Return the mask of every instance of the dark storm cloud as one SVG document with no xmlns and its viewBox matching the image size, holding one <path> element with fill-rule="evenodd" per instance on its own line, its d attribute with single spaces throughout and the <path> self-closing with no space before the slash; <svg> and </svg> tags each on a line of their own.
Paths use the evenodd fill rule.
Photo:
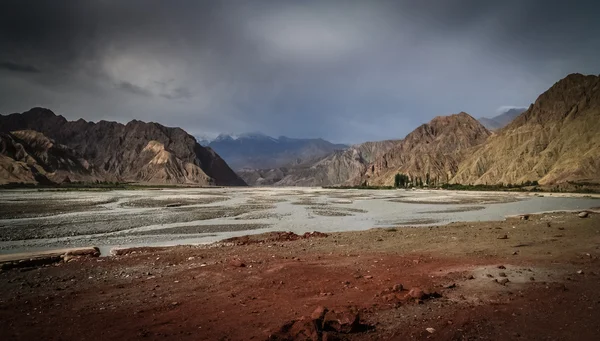
<svg viewBox="0 0 600 341">
<path fill-rule="evenodd" d="M 21 1 L 0 2 L 0 62 L 0 113 L 23 111 L 35 105 L 46 106 L 72 119 L 150 120 L 181 127 L 195 134 L 260 131 L 273 135 L 320 137 L 345 142 L 401 137 L 434 116 L 466 111 L 475 116 L 494 116 L 500 107 L 526 106 L 557 80 L 572 72 L 599 74 L 600 24 L 596 16 L 600 9 L 595 1 L 452 1 L 140 1 L 37 1 L 33 4 Z"/>
<path fill-rule="evenodd" d="M 17 72 L 30 73 L 39 73 L 40 71 L 39 69 L 34 66 L 30 65 L 17 63 L 9 61 L 0 61 L 0 69 Z"/>
<path fill-rule="evenodd" d="M 152 96 L 151 92 L 145 89 L 138 86 L 125 81 L 123 81 L 116 85 L 117 87 L 126 92 L 128 92 L 132 94 L 144 96 Z"/>
</svg>

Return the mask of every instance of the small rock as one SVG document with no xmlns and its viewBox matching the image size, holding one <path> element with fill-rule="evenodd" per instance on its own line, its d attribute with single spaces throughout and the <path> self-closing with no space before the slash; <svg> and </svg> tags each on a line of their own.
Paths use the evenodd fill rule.
<svg viewBox="0 0 600 341">
<path fill-rule="evenodd" d="M 403 291 L 404 289 L 402 284 L 397 284 L 393 286 L 392 291 L 397 292 Z"/>
<path fill-rule="evenodd" d="M 242 260 L 238 259 L 234 259 L 229 262 L 229 263 L 231 266 L 238 267 L 244 267 L 246 266 L 244 262 Z"/>
<path fill-rule="evenodd" d="M 508 237 L 505 233 L 504 235 L 498 237 L 497 239 L 508 239 Z"/>
<path fill-rule="evenodd" d="M 428 327 L 430 328 L 426 328 L 426 331 L 430 333 L 431 334 L 433 334 L 436 330 L 434 328 Z"/>
<path fill-rule="evenodd" d="M 583 270 L 579 270 L 578 269 L 577 274 L 584 274 Z"/>
<path fill-rule="evenodd" d="M 518 255 L 518 253 L 519 252 L 515 251 L 511 254 L 514 255 Z"/>
<path fill-rule="evenodd" d="M 451 284 L 447 284 L 442 287 L 446 289 L 451 289 L 456 287 L 456 283 L 449 283 Z"/>
<path fill-rule="evenodd" d="M 578 215 L 578 217 L 583 218 L 587 218 L 589 215 L 590 214 L 586 211 L 582 211 L 584 212 L 580 212 Z"/>
<path fill-rule="evenodd" d="M 476 278 L 472 275 L 470 275 L 466 278 L 469 280 L 472 280 Z"/>
<path fill-rule="evenodd" d="M 529 219 L 529 215 L 527 214 L 522 214 L 524 215 L 520 215 L 520 219 L 523 220 L 527 220 Z"/>
<path fill-rule="evenodd" d="M 501 272 L 497 275 L 500 277 L 507 277 L 506 273 L 505 272 Z"/>
<path fill-rule="evenodd" d="M 498 268 L 499 269 L 505 269 L 507 268 L 503 265 L 499 265 Z"/>
<path fill-rule="evenodd" d="M 498 281 L 498 283 L 502 285 L 506 285 L 509 281 L 509 279 L 508 278 L 504 278 Z"/>
<path fill-rule="evenodd" d="M 363 277 L 366 279 L 371 279 L 374 277 L 370 275 L 368 275 Z"/>
<path fill-rule="evenodd" d="M 328 311 L 328 309 L 322 306 L 320 306 L 316 308 L 311 315 L 311 319 L 315 320 L 319 320 L 322 321 Z"/>
<path fill-rule="evenodd" d="M 352 333 L 357 331 L 361 326 L 360 322 L 360 318 L 358 313 L 350 311 L 343 311 L 339 312 L 329 311 L 324 315 L 323 329 L 328 330 L 333 330 L 339 333 Z"/>
<path fill-rule="evenodd" d="M 408 294 L 411 297 L 419 300 L 425 298 L 426 296 L 425 292 L 422 289 L 418 288 L 411 288 Z"/>
<path fill-rule="evenodd" d="M 531 280 L 529 281 L 535 281 L 535 278 L 533 277 L 528 278 Z"/>
</svg>

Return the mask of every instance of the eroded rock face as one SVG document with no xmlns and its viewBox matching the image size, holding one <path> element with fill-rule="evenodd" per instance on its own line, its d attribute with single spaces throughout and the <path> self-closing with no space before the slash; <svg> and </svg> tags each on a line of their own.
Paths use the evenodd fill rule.
<svg viewBox="0 0 600 341">
<path fill-rule="evenodd" d="M 244 181 L 236 175 L 222 159 L 211 149 L 200 146 L 193 137 L 180 128 L 169 128 L 156 123 L 148 123 L 135 120 L 124 125 L 116 122 L 101 121 L 97 123 L 80 120 L 71 122 L 47 109 L 34 108 L 27 112 L 0 117 L 0 130 L 4 132 L 27 129 L 36 131 L 72 149 L 92 166 L 107 177 L 120 181 L 150 183 L 195 184 L 202 185 L 245 185 Z"/>
<path fill-rule="evenodd" d="M 369 165 L 363 178 L 371 185 L 394 185 L 394 176 L 398 173 L 406 174 L 413 178 L 420 177 L 424 183 L 429 173 L 430 182 L 446 183 L 457 173 L 459 163 L 465 158 L 469 150 L 485 142 L 491 133 L 475 119 L 466 113 L 462 112 L 454 115 L 437 117 L 428 123 L 422 125 L 409 134 L 400 142 L 379 158 Z"/>
<path fill-rule="evenodd" d="M 473 152 L 459 165 L 459 170 L 451 182 L 466 184 L 475 184 L 522 183 L 528 181 L 537 181 L 541 184 L 558 184 L 568 182 L 596 182 L 600 180 L 600 98 L 600 76 L 572 74 L 556 83 L 539 97 L 526 111 Z"/>
<path fill-rule="evenodd" d="M 56 183 L 74 181 L 94 181 L 102 177 L 102 173 L 93 167 L 73 150 L 50 139 L 38 132 L 26 130 L 9 133 L 0 133 L 0 183 L 22 182 L 27 183 Z"/>
</svg>

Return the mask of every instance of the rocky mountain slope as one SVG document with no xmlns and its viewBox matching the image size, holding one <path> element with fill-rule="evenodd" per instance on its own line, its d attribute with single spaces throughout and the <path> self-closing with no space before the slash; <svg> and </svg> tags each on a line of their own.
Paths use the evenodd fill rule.
<svg viewBox="0 0 600 341">
<path fill-rule="evenodd" d="M 102 174 L 92 167 L 73 150 L 57 143 L 38 132 L 26 130 L 9 133 L 0 133 L 0 184 L 19 182 L 28 183 L 44 183 L 72 181 L 93 181 L 102 177 Z"/>
<path fill-rule="evenodd" d="M 238 170 L 246 168 L 253 169 L 267 169 L 309 162 L 330 154 L 336 150 L 347 148 L 347 146 L 342 144 L 334 144 L 328 141 L 321 139 L 295 139 L 282 136 L 278 138 L 274 138 L 260 133 L 255 133 L 251 134 L 245 134 L 233 137 L 229 135 L 221 135 L 214 140 L 208 143 L 208 146 L 217 152 L 233 169 Z"/>
<path fill-rule="evenodd" d="M 296 186 L 318 186 L 351 185 L 359 184 L 362 176 L 366 170 L 367 165 L 385 153 L 398 142 L 394 140 L 385 140 L 387 141 L 367 142 L 352 146 L 343 150 L 338 150 L 317 160 L 273 169 L 255 170 L 243 170 L 238 173 L 248 184 L 259 185 Z"/>
<path fill-rule="evenodd" d="M 466 113 L 462 112 L 454 115 L 437 117 L 428 123 L 422 125 L 409 134 L 389 151 L 369 165 L 363 179 L 370 185 L 394 185 L 394 176 L 398 173 L 406 174 L 412 178 L 420 177 L 424 183 L 428 177 L 437 183 L 448 182 L 457 173 L 459 164 L 465 157 L 470 149 L 485 142 L 491 133 L 475 119 Z"/>
<path fill-rule="evenodd" d="M 510 124 L 502 129 L 485 144 L 473 151 L 460 165 L 457 173 L 452 182 L 466 184 L 474 184 L 521 183 L 527 181 L 538 181 L 542 184 L 552 184 L 568 182 L 600 182 L 600 76 L 572 74 L 556 83 L 538 98 L 533 105 Z"/>
<path fill-rule="evenodd" d="M 39 132 L 51 139 L 70 148 L 93 168 L 100 171 L 104 178 L 113 178 L 119 181 L 162 184 L 237 185 L 245 184 L 212 149 L 200 146 L 193 137 L 179 128 L 168 128 L 156 123 L 147 123 L 135 120 L 125 124 L 103 121 L 97 123 L 80 120 L 71 122 L 47 109 L 41 108 L 34 108 L 22 114 L 0 115 L 0 131 L 5 133 L 21 130 L 31 130 Z"/>
<path fill-rule="evenodd" d="M 511 122 L 522 113 L 527 109 L 523 108 L 512 108 L 507 110 L 501 114 L 491 118 L 482 117 L 478 119 L 481 124 L 488 130 L 497 130 L 503 128 Z"/>
</svg>

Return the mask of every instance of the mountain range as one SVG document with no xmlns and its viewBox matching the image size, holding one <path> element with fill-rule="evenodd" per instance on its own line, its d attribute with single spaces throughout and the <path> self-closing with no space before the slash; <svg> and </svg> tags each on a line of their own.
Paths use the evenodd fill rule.
<svg viewBox="0 0 600 341">
<path fill-rule="evenodd" d="M 476 120 L 466 113 L 438 117 L 414 130 L 403 139 L 370 143 L 370 157 L 366 157 L 361 145 L 352 146 L 347 149 L 334 152 L 314 161 L 285 167 L 243 171 L 238 174 L 250 185 L 288 185 L 319 186 L 368 184 L 377 186 L 394 184 L 395 175 L 400 173 L 433 186 L 446 183 L 471 184 L 517 184 L 536 181 L 543 185 L 564 184 L 596 184 L 600 182 L 600 125 L 599 76 L 591 75 L 572 74 L 557 82 L 545 92 L 526 110 L 516 108 L 510 109 L 492 119 L 494 124 L 488 130 L 483 119 Z"/>
<path fill-rule="evenodd" d="M 349 147 L 343 144 L 335 144 L 322 139 L 299 139 L 282 136 L 275 138 L 259 133 L 251 133 L 234 136 L 222 134 L 212 141 L 203 140 L 202 143 L 216 151 L 234 170 L 264 168 L 273 168 L 298 164 L 309 162 L 331 153 L 337 150 Z"/>
<path fill-rule="evenodd" d="M 0 115 L 0 130 L 2 137 L 0 167 L 2 175 L 0 179 L 1 183 L 16 182 L 44 182 L 85 181 L 89 180 L 131 182 L 154 184 L 236 185 L 246 185 L 212 149 L 200 146 L 193 137 L 180 128 L 169 128 L 156 123 L 148 123 L 136 120 L 125 124 L 103 121 L 96 123 L 83 120 L 69 121 L 45 108 L 34 108 L 21 114 Z"/>
<path fill-rule="evenodd" d="M 477 120 L 487 129 L 491 131 L 498 130 L 504 127 L 513 121 L 517 117 L 527 109 L 525 108 L 511 108 L 494 117 L 490 118 L 482 117 Z"/>
<path fill-rule="evenodd" d="M 572 74 L 557 82 L 524 111 L 512 109 L 492 119 L 494 126 L 463 112 L 447 116 L 439 116 L 417 128 L 402 139 L 370 142 L 348 146 L 317 139 L 274 138 L 258 133 L 238 136 L 222 135 L 203 146 L 183 130 L 134 120 L 126 124 L 102 121 L 95 123 L 82 120 L 71 122 L 47 109 L 35 108 L 22 114 L 0 115 L 0 183 L 18 182 L 119 181 L 146 183 L 169 183 L 203 185 L 266 185 L 286 186 L 393 185 L 397 173 L 428 185 L 455 184 L 517 184 L 535 181 L 543 185 L 557 185 L 600 184 L 600 76 Z M 239 173 L 234 173 L 229 165 Z"/>
<path fill-rule="evenodd" d="M 315 160 L 283 167 L 267 169 L 244 169 L 237 173 L 249 184 L 255 185 L 298 186 L 320 186 L 353 185 L 360 181 L 369 164 L 377 159 L 397 143 L 393 140 L 385 140 L 387 141 L 367 142 L 351 146 L 346 149 L 336 151 Z"/>
<path fill-rule="evenodd" d="M 452 181 L 458 183 L 487 184 L 505 183 L 521 183 L 527 181 L 537 181 L 541 184 L 580 183 L 598 183 L 600 179 L 600 76 L 572 74 L 556 83 L 544 93 L 523 113 L 474 151 L 459 166 L 459 171 Z"/>
</svg>

